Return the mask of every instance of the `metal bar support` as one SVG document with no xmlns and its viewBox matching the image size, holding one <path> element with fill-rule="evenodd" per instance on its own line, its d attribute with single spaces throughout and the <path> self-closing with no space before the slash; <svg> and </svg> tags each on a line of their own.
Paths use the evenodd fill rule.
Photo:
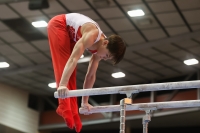
<svg viewBox="0 0 200 133">
<path fill-rule="evenodd" d="M 148 123 L 151 121 L 150 110 L 146 110 L 146 112 L 145 110 L 146 114 L 143 118 L 142 125 L 143 123 L 143 133 L 148 133 Z"/>
<path fill-rule="evenodd" d="M 120 100 L 120 108 L 121 106 L 120 113 L 120 132 L 118 133 L 125 133 L 125 124 L 126 110 L 126 104 L 132 104 L 132 99 L 128 98 L 127 98 Z"/>
</svg>

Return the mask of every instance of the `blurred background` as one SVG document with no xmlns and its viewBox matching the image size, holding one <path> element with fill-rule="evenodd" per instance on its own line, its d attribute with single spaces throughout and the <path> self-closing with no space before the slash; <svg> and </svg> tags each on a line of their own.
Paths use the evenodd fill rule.
<svg viewBox="0 0 200 133">
<path fill-rule="evenodd" d="M 123 38 L 127 44 L 127 50 L 124 58 L 118 65 L 114 66 L 109 61 L 101 61 L 97 73 L 94 88 L 142 84 L 183 81 L 196 80 L 200 80 L 200 67 L 199 63 L 200 57 L 200 0 L 0 0 L 0 133 L 53 133 L 76 132 L 67 128 L 62 118 L 55 113 L 58 103 L 52 94 L 56 91 L 54 75 L 48 41 L 47 32 L 48 21 L 56 15 L 70 13 L 81 13 L 91 18 L 97 22 L 106 36 L 117 34 Z M 152 120 L 149 124 L 149 133 L 164 132 L 176 132 L 189 133 L 198 131 L 200 126 L 199 114 L 199 108 L 182 108 L 180 109 L 171 109 L 157 110 L 152 112 Z M 200 98 L 199 88 L 179 90 L 148 92 L 133 94 L 132 98 L 134 103 L 162 102 L 167 101 L 196 100 Z M 83 128 L 82 133 L 87 132 L 119 132 L 119 112 L 105 113 L 93 114 L 88 116 L 80 115 L 83 123 Z M 127 111 L 126 133 L 136 132 L 137 133 L 142 132 L 142 117 L 145 115 L 145 111 Z M 117 95 L 111 95 L 91 96 L 89 102 L 95 106 L 119 104 L 120 100 L 126 97 L 126 95 L 115 94 Z M 85 51 L 78 63 L 77 68 L 77 89 L 82 89 L 85 76 L 91 54 Z M 78 103 L 80 108 L 81 99 L 79 96 Z M 112 76 L 117 75 L 117 77 Z"/>
</svg>

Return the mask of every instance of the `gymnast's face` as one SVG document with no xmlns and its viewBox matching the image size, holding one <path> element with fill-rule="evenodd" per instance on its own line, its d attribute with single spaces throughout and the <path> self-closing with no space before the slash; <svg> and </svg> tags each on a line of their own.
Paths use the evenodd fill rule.
<svg viewBox="0 0 200 133">
<path fill-rule="evenodd" d="M 102 40 L 99 47 L 98 47 L 96 55 L 97 55 L 100 59 L 107 60 L 112 58 L 111 54 L 107 48 L 108 42 L 108 40 Z"/>
</svg>

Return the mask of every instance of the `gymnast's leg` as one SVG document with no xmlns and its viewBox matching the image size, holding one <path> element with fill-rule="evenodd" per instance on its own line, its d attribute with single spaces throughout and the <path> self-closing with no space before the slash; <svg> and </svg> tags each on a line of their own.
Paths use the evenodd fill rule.
<svg viewBox="0 0 200 133">
<path fill-rule="evenodd" d="M 58 15 L 50 20 L 48 24 L 48 36 L 49 40 L 50 48 L 52 59 L 55 77 L 57 85 L 57 87 L 58 87 L 65 65 L 69 58 L 71 53 L 71 49 L 70 40 L 66 27 L 66 21 L 64 16 L 62 15 Z M 63 117 L 68 127 L 72 129 L 74 125 L 74 121 L 71 109 L 71 105 L 69 97 L 64 99 L 59 99 L 59 105 L 56 111 L 59 115 Z"/>
<path fill-rule="evenodd" d="M 82 124 L 80 118 L 78 110 L 77 99 L 77 97 L 72 97 L 70 98 L 72 113 L 75 125 L 76 132 L 80 132 L 82 128 Z M 68 86 L 69 89 L 71 90 L 75 90 L 76 88 L 76 67 L 72 74 L 69 81 Z"/>
</svg>

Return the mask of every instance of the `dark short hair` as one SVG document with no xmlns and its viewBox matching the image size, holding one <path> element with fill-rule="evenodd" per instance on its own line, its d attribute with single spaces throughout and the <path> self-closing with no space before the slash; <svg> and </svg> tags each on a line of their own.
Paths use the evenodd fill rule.
<svg viewBox="0 0 200 133">
<path fill-rule="evenodd" d="M 112 64 L 114 65 L 118 63 L 123 59 L 126 49 L 126 44 L 122 38 L 118 35 L 112 35 L 107 38 L 105 39 L 109 41 L 108 46 L 107 44 L 107 48 L 113 57 L 112 60 Z"/>
</svg>

